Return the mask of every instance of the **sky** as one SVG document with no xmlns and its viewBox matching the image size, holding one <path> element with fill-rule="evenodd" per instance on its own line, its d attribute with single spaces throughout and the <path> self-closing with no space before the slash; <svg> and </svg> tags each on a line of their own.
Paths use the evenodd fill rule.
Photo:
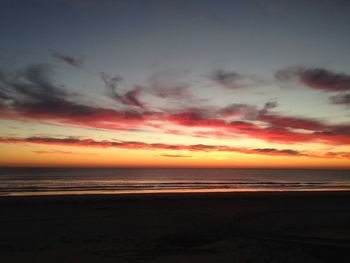
<svg viewBox="0 0 350 263">
<path fill-rule="evenodd" d="M 270 0 L 230 0 L 46 0 L 2 0 L 0 6 L 0 167 L 199 167 L 350 168 L 350 2 L 345 0 Z"/>
</svg>

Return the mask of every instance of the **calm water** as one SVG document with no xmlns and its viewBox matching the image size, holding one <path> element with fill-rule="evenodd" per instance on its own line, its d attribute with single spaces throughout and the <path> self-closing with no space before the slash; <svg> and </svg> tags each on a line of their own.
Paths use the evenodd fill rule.
<svg viewBox="0 0 350 263">
<path fill-rule="evenodd" d="M 294 170 L 242 169 L 127 169 L 122 169 L 0 169 L 0 195 L 30 195 L 53 194 L 80 194 L 113 193 L 117 194 L 128 193 L 161 192 L 197 192 L 260 191 L 294 191 L 317 190 L 350 190 L 350 170 Z"/>
</svg>

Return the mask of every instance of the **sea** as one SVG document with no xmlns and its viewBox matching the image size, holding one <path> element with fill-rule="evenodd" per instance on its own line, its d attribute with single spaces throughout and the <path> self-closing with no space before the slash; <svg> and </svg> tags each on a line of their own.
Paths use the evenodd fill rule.
<svg viewBox="0 0 350 263">
<path fill-rule="evenodd" d="M 176 169 L 160 168 L 120 168 L 106 169 L 54 168 L 0 168 L 0 195 L 61 195 L 84 194 L 126 194 L 149 193 L 174 193 L 197 192 L 245 192 L 278 191 L 345 191 L 350 190 L 350 170 L 270 169 L 192 169 L 181 168 Z"/>
</svg>

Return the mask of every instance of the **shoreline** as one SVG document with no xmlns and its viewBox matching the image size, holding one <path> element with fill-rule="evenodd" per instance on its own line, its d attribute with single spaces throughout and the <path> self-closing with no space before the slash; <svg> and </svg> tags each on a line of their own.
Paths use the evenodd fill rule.
<svg viewBox="0 0 350 263">
<path fill-rule="evenodd" d="M 168 190 L 160 191 L 127 191 L 123 192 L 105 191 L 90 191 L 82 192 L 78 191 L 64 192 L 34 192 L 26 193 L 28 192 L 20 193 L 0 194 L 0 199 L 7 198 L 7 197 L 12 198 L 20 197 L 24 198 L 37 197 L 79 197 L 103 197 L 110 198 L 114 197 L 129 198 L 140 196 L 150 196 L 148 197 L 157 196 L 171 196 L 175 197 L 186 196 L 192 196 L 205 197 L 218 195 L 227 196 L 251 195 L 263 195 L 270 194 L 274 195 L 295 194 L 316 194 L 339 193 L 346 193 L 350 194 L 350 189 L 316 189 L 284 190 L 245 190 L 230 190 L 222 189 L 224 190 L 202 191 L 166 191 Z"/>
</svg>

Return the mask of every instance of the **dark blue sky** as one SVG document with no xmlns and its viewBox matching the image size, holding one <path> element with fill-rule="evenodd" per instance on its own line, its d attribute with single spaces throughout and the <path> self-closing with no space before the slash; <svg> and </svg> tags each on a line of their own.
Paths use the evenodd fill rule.
<svg viewBox="0 0 350 263">
<path fill-rule="evenodd" d="M 15 59 L 36 60 L 44 59 L 48 49 L 52 49 L 84 56 L 97 67 L 121 67 L 117 61 L 128 67 L 133 67 L 140 63 L 145 66 L 160 63 L 164 66 L 170 67 L 207 68 L 220 66 L 233 67 L 237 70 L 264 71 L 287 65 L 303 64 L 320 66 L 327 65 L 339 70 L 349 68 L 350 24 L 350 5 L 345 1 L 328 1 L 324 0 L 300 1 L 175 1 L 98 1 L 86 0 L 74 1 L 54 0 L 48 1 L 32 0 L 22 1 L 14 0 L 8 1 L 1 1 L 1 19 L 0 30 L 3 36 L 0 43 L 1 55 Z"/>
</svg>

